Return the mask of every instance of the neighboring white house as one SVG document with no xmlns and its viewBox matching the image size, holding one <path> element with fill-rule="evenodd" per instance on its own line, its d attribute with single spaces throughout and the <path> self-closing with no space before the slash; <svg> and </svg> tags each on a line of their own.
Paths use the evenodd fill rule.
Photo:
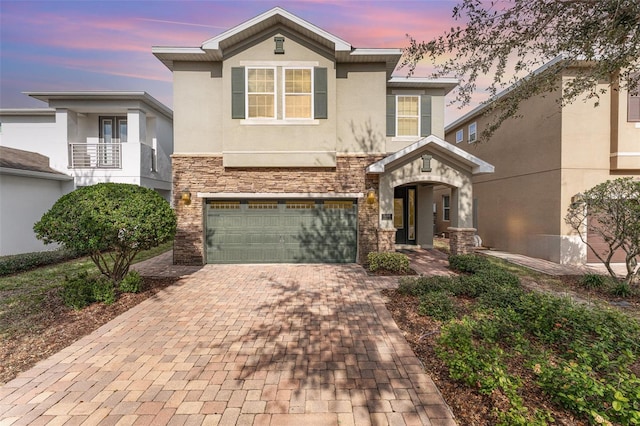
<svg viewBox="0 0 640 426">
<path fill-rule="evenodd" d="M 170 200 L 171 188 L 171 166 L 170 157 L 173 152 L 173 111 L 144 92 L 90 92 L 25 92 L 29 96 L 47 103 L 49 108 L 31 109 L 0 109 L 0 146 L 4 146 L 38 153 L 49 157 L 51 168 L 72 176 L 74 180 L 74 187 L 87 186 L 102 182 L 131 183 L 157 190 L 165 199 Z"/>
<path fill-rule="evenodd" d="M 49 108 L 13 109 L 0 109 L 0 255 L 14 254 L 51 249 L 34 238 L 33 225 L 55 202 L 59 197 L 79 187 L 105 182 L 130 183 L 153 189 L 162 195 L 167 201 L 171 200 L 171 156 L 173 152 L 173 111 L 144 92 L 26 92 L 27 95 L 47 103 Z"/>
<path fill-rule="evenodd" d="M 73 189 L 73 177 L 49 168 L 49 158 L 36 153 L 0 146 L 0 255 L 6 255 L 47 250 L 58 247 L 54 245 L 45 246 L 41 241 L 37 240 L 33 231 L 33 226 L 58 198 Z"/>
</svg>

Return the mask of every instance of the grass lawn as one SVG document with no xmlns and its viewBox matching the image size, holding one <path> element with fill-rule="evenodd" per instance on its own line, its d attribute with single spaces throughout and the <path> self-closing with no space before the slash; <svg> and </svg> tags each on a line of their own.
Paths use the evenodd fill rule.
<svg viewBox="0 0 640 426">
<path fill-rule="evenodd" d="M 149 295 L 144 294 L 136 295 L 127 294 L 112 305 L 97 304 L 81 311 L 76 311 L 63 305 L 59 292 L 65 280 L 65 276 L 74 276 L 84 272 L 97 275 L 99 272 L 89 257 L 84 257 L 7 276 L 0 277 L 0 383 L 4 383 L 39 360 L 59 350 L 76 339 L 98 327 L 101 321 L 122 312 Z M 153 249 L 139 253 L 133 263 L 145 260 L 172 249 L 172 243 L 168 243 Z M 145 280 L 145 287 L 149 290 L 156 286 L 165 284 Z"/>
</svg>

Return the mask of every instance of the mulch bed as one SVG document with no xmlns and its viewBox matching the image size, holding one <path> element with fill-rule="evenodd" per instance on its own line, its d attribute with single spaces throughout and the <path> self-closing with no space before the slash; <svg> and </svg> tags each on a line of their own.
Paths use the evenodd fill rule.
<svg viewBox="0 0 640 426">
<path fill-rule="evenodd" d="M 449 378 L 447 366 L 437 357 L 434 348 L 439 334 L 441 323 L 426 316 L 422 316 L 417 313 L 419 302 L 417 298 L 400 294 L 393 290 L 383 290 L 387 307 L 415 353 L 451 408 L 460 426 L 476 426 L 493 425 L 498 422 L 493 410 L 502 410 L 507 406 L 504 395 L 495 391 L 490 395 L 482 395 L 474 389 Z M 520 392 L 527 406 L 550 411 L 555 420 L 555 425 L 578 426 L 585 426 L 589 423 L 577 418 L 555 406 L 535 387 L 525 387 Z M 526 374 L 517 364 L 519 360 L 515 359 L 510 367 L 514 369 L 519 369 L 521 373 Z M 466 307 L 460 306 L 463 311 Z"/>
</svg>

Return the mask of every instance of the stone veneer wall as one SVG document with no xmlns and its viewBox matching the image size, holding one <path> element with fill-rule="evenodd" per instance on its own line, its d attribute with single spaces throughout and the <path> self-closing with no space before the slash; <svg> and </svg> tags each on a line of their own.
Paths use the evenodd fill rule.
<svg viewBox="0 0 640 426">
<path fill-rule="evenodd" d="M 474 238 L 476 232 L 476 228 L 459 228 L 449 227 L 448 230 L 450 233 L 449 240 L 450 238 L 450 251 L 451 255 L 457 255 L 468 254 L 474 252 L 475 243 Z"/>
<path fill-rule="evenodd" d="M 391 252 L 395 251 L 395 245 L 396 229 L 378 229 L 378 251 L 383 252 Z"/>
<path fill-rule="evenodd" d="M 197 192 L 252 193 L 282 193 L 284 199 L 287 193 L 366 193 L 369 188 L 374 188 L 378 194 L 378 175 L 366 175 L 365 170 L 368 165 L 381 159 L 383 156 L 338 155 L 336 168 L 223 168 L 221 155 L 189 155 L 173 154 L 172 159 L 174 204 L 178 222 L 174 248 L 174 263 L 197 265 L 205 263 L 204 238 L 204 200 L 196 196 Z M 358 261 L 363 264 L 369 252 L 378 250 L 378 200 L 373 204 L 367 204 L 365 197 L 358 200 Z M 186 190 L 191 193 L 191 203 L 187 206 L 181 199 L 181 193 Z"/>
</svg>

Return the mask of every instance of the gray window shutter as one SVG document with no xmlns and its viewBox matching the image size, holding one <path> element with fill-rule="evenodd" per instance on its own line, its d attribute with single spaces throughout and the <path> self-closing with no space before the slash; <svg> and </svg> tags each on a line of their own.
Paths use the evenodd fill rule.
<svg viewBox="0 0 640 426">
<path fill-rule="evenodd" d="M 231 71 L 232 87 L 232 119 L 245 119 L 245 67 L 233 67 Z"/>
<path fill-rule="evenodd" d="M 628 101 L 628 122 L 640 122 L 640 96 L 629 96 Z"/>
<path fill-rule="evenodd" d="M 319 119 L 328 119 L 328 95 L 327 68 L 315 67 L 314 70 L 314 118 Z"/>
<path fill-rule="evenodd" d="M 638 85 L 634 91 L 629 91 L 628 96 L 628 109 L 627 122 L 640 122 L 640 81 Z M 636 73 L 632 74 L 633 79 L 640 77 L 640 73 Z"/>
<path fill-rule="evenodd" d="M 432 131 L 431 127 L 432 121 L 431 100 L 431 96 L 427 95 L 423 95 L 421 98 L 421 136 L 424 137 L 431 135 Z"/>
<path fill-rule="evenodd" d="M 387 95 L 386 108 L 386 136 L 396 136 L 396 95 Z"/>
</svg>

